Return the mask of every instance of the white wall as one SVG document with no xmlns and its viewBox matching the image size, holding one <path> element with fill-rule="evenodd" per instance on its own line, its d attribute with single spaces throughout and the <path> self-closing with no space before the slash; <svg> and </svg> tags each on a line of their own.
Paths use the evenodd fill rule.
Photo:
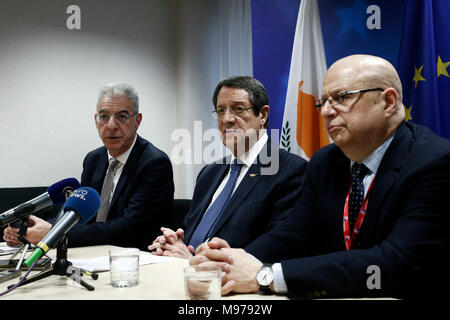
<svg viewBox="0 0 450 320">
<path fill-rule="evenodd" d="M 101 145 L 94 123 L 95 105 L 99 88 L 107 82 L 122 81 L 132 84 L 138 90 L 143 120 L 138 133 L 169 155 L 175 143 L 169 138 L 176 128 L 192 129 L 194 120 L 203 120 L 205 128 L 216 124 L 209 115 L 211 107 L 211 95 L 217 82 L 226 75 L 251 73 L 251 50 L 243 53 L 250 57 L 242 65 L 234 63 L 238 69 L 232 72 L 229 66 L 217 63 L 223 56 L 223 42 L 227 35 L 220 23 L 220 17 L 234 8 L 230 5 L 245 3 L 249 11 L 249 0 L 133 0 L 129 1 L 109 0 L 82 1 L 46 0 L 33 1 L 17 0 L 1 0 L 0 5 L 0 187 L 45 186 L 67 177 L 80 178 L 83 159 L 87 152 Z M 191 198 L 197 172 L 203 164 L 174 166 L 175 198 Z M 81 30 L 68 30 L 66 26 L 66 9 L 71 3 L 81 7 Z M 251 49 L 251 36 L 248 44 Z"/>
<path fill-rule="evenodd" d="M 200 154 L 215 141 L 216 149 L 222 149 L 224 153 L 229 152 L 223 145 L 218 134 L 210 141 L 204 139 L 197 134 L 200 127 L 203 133 L 209 129 L 217 129 L 217 121 L 213 119 L 211 112 L 213 110 L 212 95 L 217 84 L 221 79 L 234 75 L 252 75 L 251 4 L 250 0 L 178 0 L 177 5 L 177 17 L 178 29 L 176 42 L 177 46 L 177 101 L 178 127 L 187 129 L 191 134 L 191 164 L 181 164 L 175 165 L 176 187 L 175 198 L 192 198 L 196 178 L 198 173 L 205 164 L 211 162 Z M 176 158 L 172 157 L 173 163 Z"/>
</svg>

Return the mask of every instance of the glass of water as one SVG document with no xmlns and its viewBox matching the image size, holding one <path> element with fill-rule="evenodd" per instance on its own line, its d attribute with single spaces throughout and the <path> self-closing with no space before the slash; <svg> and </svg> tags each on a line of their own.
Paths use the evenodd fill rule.
<svg viewBox="0 0 450 320">
<path fill-rule="evenodd" d="M 184 282 L 185 288 L 186 298 L 190 300 L 216 300 L 221 298 L 221 272 L 220 268 L 210 268 L 206 269 L 197 267 L 185 267 L 184 270 Z"/>
<path fill-rule="evenodd" d="M 109 253 L 110 269 L 110 273 L 111 285 L 114 287 L 124 288 L 125 287 L 132 287 L 137 285 L 139 280 L 139 249 L 133 248 L 110 249 Z"/>
</svg>

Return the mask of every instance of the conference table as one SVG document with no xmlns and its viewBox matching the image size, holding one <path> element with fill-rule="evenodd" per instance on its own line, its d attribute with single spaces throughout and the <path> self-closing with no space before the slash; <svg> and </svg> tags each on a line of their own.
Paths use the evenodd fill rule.
<svg viewBox="0 0 450 320">
<path fill-rule="evenodd" d="M 160 257 L 158 262 L 139 266 L 139 282 L 137 286 L 128 288 L 115 288 L 111 286 L 109 271 L 98 272 L 99 278 L 95 280 L 86 275 L 81 276 L 83 280 L 95 287 L 94 291 L 89 291 L 68 277 L 64 276 L 54 275 L 16 288 L 11 292 L 1 297 L 0 300 L 185 300 L 183 269 L 189 262 L 185 259 Z M 110 249 L 118 247 L 106 246 L 98 246 L 75 248 L 69 248 L 67 254 L 67 260 L 89 259 L 108 256 Z M 221 298 L 223 300 L 289 300 L 286 296 L 273 294 L 264 295 L 256 294 L 244 294 L 228 295 Z M 15 278 L 10 280 L 0 283 L 0 293 L 6 291 L 7 287 L 18 282 L 20 278 Z M 46 255 L 52 258 L 56 258 L 56 250 L 52 249 Z M 148 252 L 141 252 L 141 255 L 152 255 Z M 38 272 L 32 271 L 27 278 Z M 7 259 L 9 256 L 2 256 L 1 259 Z M 23 277 L 26 271 L 21 271 Z"/>
</svg>

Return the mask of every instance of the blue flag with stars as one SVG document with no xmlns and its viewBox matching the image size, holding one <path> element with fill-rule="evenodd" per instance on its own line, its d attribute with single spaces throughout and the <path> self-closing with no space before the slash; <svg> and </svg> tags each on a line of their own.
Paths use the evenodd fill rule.
<svg viewBox="0 0 450 320">
<path fill-rule="evenodd" d="M 403 101 L 405 108 L 405 120 L 425 125 L 440 136 L 450 139 L 450 80 L 449 76 L 450 68 L 450 0 L 408 0 L 405 7 L 403 31 L 398 61 L 398 69 L 403 88 Z"/>
</svg>

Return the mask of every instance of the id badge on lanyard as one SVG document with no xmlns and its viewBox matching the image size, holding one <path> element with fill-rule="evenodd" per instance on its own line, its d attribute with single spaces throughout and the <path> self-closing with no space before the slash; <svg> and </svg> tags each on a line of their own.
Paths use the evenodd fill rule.
<svg viewBox="0 0 450 320">
<path fill-rule="evenodd" d="M 361 226 L 364 220 L 367 209 L 368 203 L 368 196 L 371 190 L 375 177 L 374 177 L 364 198 L 363 203 L 361 207 L 355 224 L 352 232 L 350 235 L 349 216 L 349 210 L 348 208 L 349 204 L 349 200 L 351 189 L 351 180 L 350 182 L 350 186 L 348 194 L 346 198 L 345 203 L 343 217 L 343 225 L 344 241 L 346 250 L 350 250 L 353 246 L 360 231 Z"/>
</svg>

